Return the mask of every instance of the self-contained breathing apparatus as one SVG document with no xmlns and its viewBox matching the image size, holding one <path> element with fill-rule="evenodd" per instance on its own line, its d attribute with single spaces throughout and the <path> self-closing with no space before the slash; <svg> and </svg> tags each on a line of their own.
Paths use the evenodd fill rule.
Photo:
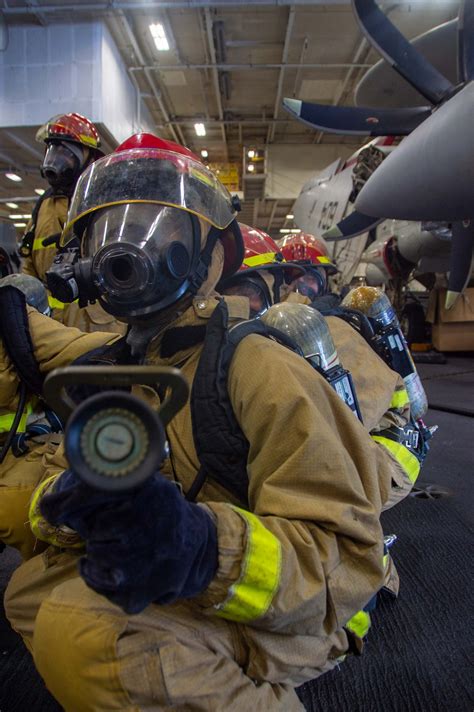
<svg viewBox="0 0 474 712">
<path fill-rule="evenodd" d="M 345 369 L 339 360 L 336 348 L 324 317 L 314 308 L 301 304 L 283 302 L 275 305 L 265 312 L 261 318 L 266 324 L 275 328 L 289 336 L 300 348 L 305 358 L 325 379 L 332 386 L 339 396 L 362 422 L 362 418 L 353 381 L 350 372 Z"/>
<path fill-rule="evenodd" d="M 427 427 L 422 419 L 428 408 L 427 398 L 394 309 L 389 299 L 379 288 L 362 286 L 350 291 L 342 302 L 341 307 L 359 311 L 368 319 L 373 330 L 372 344 L 374 349 L 388 365 L 402 377 L 409 397 L 412 421 L 403 428 L 393 426 L 384 432 L 385 437 L 402 444 L 416 456 L 420 463 L 423 463 L 429 449 L 428 442 L 436 431 L 438 426 Z"/>
</svg>

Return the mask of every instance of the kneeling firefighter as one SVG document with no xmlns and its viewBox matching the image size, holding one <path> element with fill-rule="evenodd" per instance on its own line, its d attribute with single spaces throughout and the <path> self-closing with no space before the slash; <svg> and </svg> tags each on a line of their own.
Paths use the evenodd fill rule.
<svg viewBox="0 0 474 712">
<path fill-rule="evenodd" d="M 36 140 L 45 144 L 45 152 L 40 174 L 50 183 L 50 188 L 41 195 L 36 204 L 22 240 L 21 253 L 24 259 L 22 269 L 23 273 L 36 277 L 46 284 L 46 273 L 56 257 L 60 234 L 66 222 L 70 201 L 77 181 L 84 170 L 96 160 L 104 155 L 99 134 L 96 127 L 88 118 L 76 113 L 69 113 L 53 117 L 37 131 Z M 125 331 L 123 325 L 116 323 L 112 317 L 96 305 L 91 305 L 85 310 L 79 309 L 77 303 L 66 305 L 60 300 L 50 296 L 49 300 L 53 318 L 68 326 L 75 326 L 83 331 L 110 331 L 116 333 Z"/>
<path fill-rule="evenodd" d="M 390 495 L 393 464 L 329 384 L 301 356 L 262 333 L 246 333 L 250 302 L 243 297 L 218 297 L 213 288 L 220 278 L 236 271 L 243 257 L 235 203 L 210 171 L 181 146 L 143 134 L 128 140 L 113 154 L 93 164 L 78 182 L 64 238 L 80 237 L 82 257 L 69 276 L 87 298 L 98 299 L 108 311 L 131 325 L 127 339 L 139 363 L 178 366 L 192 387 L 190 401 L 167 426 L 169 453 L 157 474 L 125 497 L 96 491 L 81 482 L 66 461 L 56 462 L 56 471 L 36 491 L 31 508 L 32 526 L 48 534 L 52 545 L 44 556 L 32 558 L 16 571 L 6 593 L 7 616 L 28 643 L 47 686 L 67 712 L 113 709 L 211 709 L 304 710 L 293 688 L 336 666 L 348 653 L 359 651 L 370 620 L 364 609 L 384 582 L 381 512 Z M 74 530 L 80 550 L 60 549 Z M 75 566 L 81 553 L 80 574 Z"/>
<path fill-rule="evenodd" d="M 410 492 L 419 474 L 427 450 L 421 437 L 419 441 L 409 434 L 420 432 L 411 421 L 409 398 L 404 381 L 395 371 L 386 366 L 373 342 L 374 332 L 364 315 L 329 305 L 326 300 L 328 282 L 324 275 L 324 270 L 336 271 L 336 266 L 324 259 L 319 268 L 317 279 L 313 274 L 312 279 L 319 281 L 317 293 L 311 295 L 311 306 L 321 307 L 322 314 L 314 317 L 304 311 L 296 312 L 286 310 L 274 311 L 265 319 L 268 323 L 284 332 L 299 343 L 305 329 L 311 332 L 303 349 L 310 348 L 311 339 L 315 351 L 326 364 L 326 371 L 340 359 L 342 366 L 349 371 L 353 381 L 355 393 L 351 395 L 350 388 L 339 386 L 341 393 L 347 393 L 346 401 L 357 414 L 359 403 L 359 413 L 365 426 L 379 445 L 385 449 L 393 465 L 393 485 L 390 498 L 384 504 L 384 508 L 389 508 L 402 499 Z M 254 282 L 269 270 L 278 283 L 284 284 L 290 270 L 299 268 L 307 269 L 308 262 L 317 266 L 323 249 L 312 236 L 295 236 L 286 241 L 286 248 L 282 249 L 287 258 L 293 258 L 300 261 L 288 263 L 262 251 L 259 265 L 250 271 Z M 294 288 L 303 277 L 296 274 L 279 294 L 281 302 L 291 304 L 307 304 L 310 286 L 303 282 L 302 292 Z M 247 289 L 249 270 L 240 270 L 230 281 L 234 294 L 242 293 Z M 268 294 L 259 314 L 264 314 L 269 303 L 275 303 L 274 294 Z M 221 290 L 226 294 L 228 281 L 221 284 Z M 326 374 L 330 381 L 336 374 Z M 324 354 L 331 354 L 328 361 Z"/>
<path fill-rule="evenodd" d="M 62 426 L 55 415 L 42 399 L 42 385 L 45 374 L 57 367 L 68 364 L 80 355 L 119 338 L 109 333 L 83 334 L 76 329 L 67 329 L 48 317 L 50 309 L 46 290 L 42 282 L 32 276 L 16 273 L 0 279 L 0 508 L 0 541 L 19 550 L 25 560 L 41 549 L 28 524 L 28 507 L 32 493 L 45 472 L 43 457 L 53 455 L 60 443 Z"/>
<path fill-rule="evenodd" d="M 405 383 L 410 401 L 411 416 L 414 421 L 419 421 L 426 413 L 428 405 L 425 393 L 393 307 L 388 298 L 380 289 L 372 287 L 359 287 L 350 291 L 343 300 L 336 293 L 330 293 L 328 277 L 337 272 L 337 266 L 330 260 L 328 249 L 324 239 L 304 233 L 284 237 L 281 250 L 286 261 L 292 261 L 305 268 L 305 276 L 295 279 L 290 286 L 291 290 L 308 298 L 311 305 L 326 316 L 338 316 L 352 325 L 366 340 L 390 368 L 401 375 Z M 432 434 L 421 422 L 417 433 L 407 436 L 407 440 L 419 441 L 419 453 L 426 449 L 425 444 Z"/>
</svg>

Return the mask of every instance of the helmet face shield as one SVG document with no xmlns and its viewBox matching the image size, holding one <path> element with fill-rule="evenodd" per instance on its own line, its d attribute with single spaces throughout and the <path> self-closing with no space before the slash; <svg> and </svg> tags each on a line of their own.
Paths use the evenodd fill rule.
<svg viewBox="0 0 474 712">
<path fill-rule="evenodd" d="M 179 208 L 203 219 L 211 225 L 219 229 L 226 229 L 235 217 L 235 211 L 230 194 L 207 167 L 190 157 L 167 150 L 150 148 L 151 149 L 132 149 L 107 156 L 93 163 L 80 177 L 72 200 L 67 223 L 62 238 L 63 245 L 74 237 L 75 224 L 87 215 L 101 208 L 124 203 L 151 203 Z"/>
<path fill-rule="evenodd" d="M 82 239 L 82 255 L 91 265 L 92 278 L 105 308 L 114 315 L 130 317 L 145 316 L 176 301 L 189 286 L 187 279 L 200 256 L 200 222 L 190 214 L 178 209 L 152 204 L 133 203 L 118 205 L 98 211 L 92 218 Z"/>
</svg>

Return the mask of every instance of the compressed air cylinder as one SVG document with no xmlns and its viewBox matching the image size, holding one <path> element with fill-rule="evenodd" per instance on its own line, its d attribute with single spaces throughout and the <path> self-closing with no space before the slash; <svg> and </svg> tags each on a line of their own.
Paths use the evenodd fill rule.
<svg viewBox="0 0 474 712">
<path fill-rule="evenodd" d="M 0 287 L 9 286 L 14 287 L 25 294 L 27 304 L 33 307 L 43 314 L 48 315 L 50 314 L 47 292 L 45 287 L 41 281 L 35 277 L 19 273 L 12 273 L 0 279 Z"/>
<path fill-rule="evenodd" d="M 358 310 L 366 315 L 370 320 L 374 329 L 378 343 L 380 354 L 392 369 L 399 373 L 403 378 L 410 402 L 412 416 L 415 421 L 423 417 L 427 411 L 428 407 L 427 397 L 418 374 L 409 349 L 400 327 L 399 322 L 392 304 L 384 292 L 376 287 L 361 286 L 350 291 L 343 300 L 342 306 Z"/>
<path fill-rule="evenodd" d="M 340 363 L 335 345 L 324 317 L 315 309 L 306 305 L 296 303 L 284 302 L 273 306 L 264 313 L 261 318 L 264 323 L 282 332 L 298 345 L 304 356 L 318 372 L 320 372 L 359 419 L 362 420 L 353 382 L 349 372 L 345 370 Z"/>
</svg>

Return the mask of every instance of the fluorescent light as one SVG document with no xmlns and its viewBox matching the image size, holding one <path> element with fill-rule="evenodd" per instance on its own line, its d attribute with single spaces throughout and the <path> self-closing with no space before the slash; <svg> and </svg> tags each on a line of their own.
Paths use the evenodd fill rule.
<svg viewBox="0 0 474 712">
<path fill-rule="evenodd" d="M 25 219 L 30 219 L 32 218 L 32 214 L 23 214 L 22 218 Z"/>
<path fill-rule="evenodd" d="M 252 164 L 250 164 L 247 168 L 248 171 L 250 172 L 254 172 L 255 170 L 255 166 Z"/>
<path fill-rule="evenodd" d="M 286 228 L 282 228 L 278 231 L 281 233 L 286 234 L 290 232 L 290 229 Z"/>
<path fill-rule="evenodd" d="M 149 28 L 157 49 L 160 51 L 169 51 L 170 47 L 166 33 L 164 28 L 161 23 L 149 24 Z"/>
<path fill-rule="evenodd" d="M 293 233 L 300 233 L 301 231 L 301 229 L 291 229 L 290 232 Z"/>
<path fill-rule="evenodd" d="M 5 173 L 5 176 L 9 179 L 15 182 L 21 182 L 22 180 L 22 178 L 18 175 L 14 173 Z"/>
<path fill-rule="evenodd" d="M 10 216 L 9 214 L 9 219 L 15 220 L 22 219 L 23 219 L 23 215 L 21 214 L 11 214 Z"/>
<path fill-rule="evenodd" d="M 208 156 L 209 155 L 207 150 L 206 149 L 202 149 L 200 153 L 203 158 L 207 158 Z"/>
<path fill-rule="evenodd" d="M 255 157 L 255 150 L 251 149 L 249 149 L 247 154 L 248 158 L 252 159 L 253 158 Z"/>
<path fill-rule="evenodd" d="M 12 209 L 18 209 L 19 205 L 13 202 L 8 202 L 7 201 L 6 206 Z"/>
<path fill-rule="evenodd" d="M 286 219 L 290 220 L 294 219 L 294 215 L 292 214 L 287 214 L 286 217 Z"/>
<path fill-rule="evenodd" d="M 204 124 L 202 123 L 197 123 L 195 124 L 194 125 L 195 131 L 198 136 L 205 136 L 206 134 L 206 129 Z"/>
<path fill-rule="evenodd" d="M 41 196 L 42 195 L 45 193 L 45 189 L 39 188 L 35 188 L 37 189 L 34 189 L 37 194 Z"/>
<path fill-rule="evenodd" d="M 25 227 L 26 225 L 26 223 L 24 222 L 17 222 L 19 223 L 14 223 L 14 226 L 18 228 Z"/>
</svg>

